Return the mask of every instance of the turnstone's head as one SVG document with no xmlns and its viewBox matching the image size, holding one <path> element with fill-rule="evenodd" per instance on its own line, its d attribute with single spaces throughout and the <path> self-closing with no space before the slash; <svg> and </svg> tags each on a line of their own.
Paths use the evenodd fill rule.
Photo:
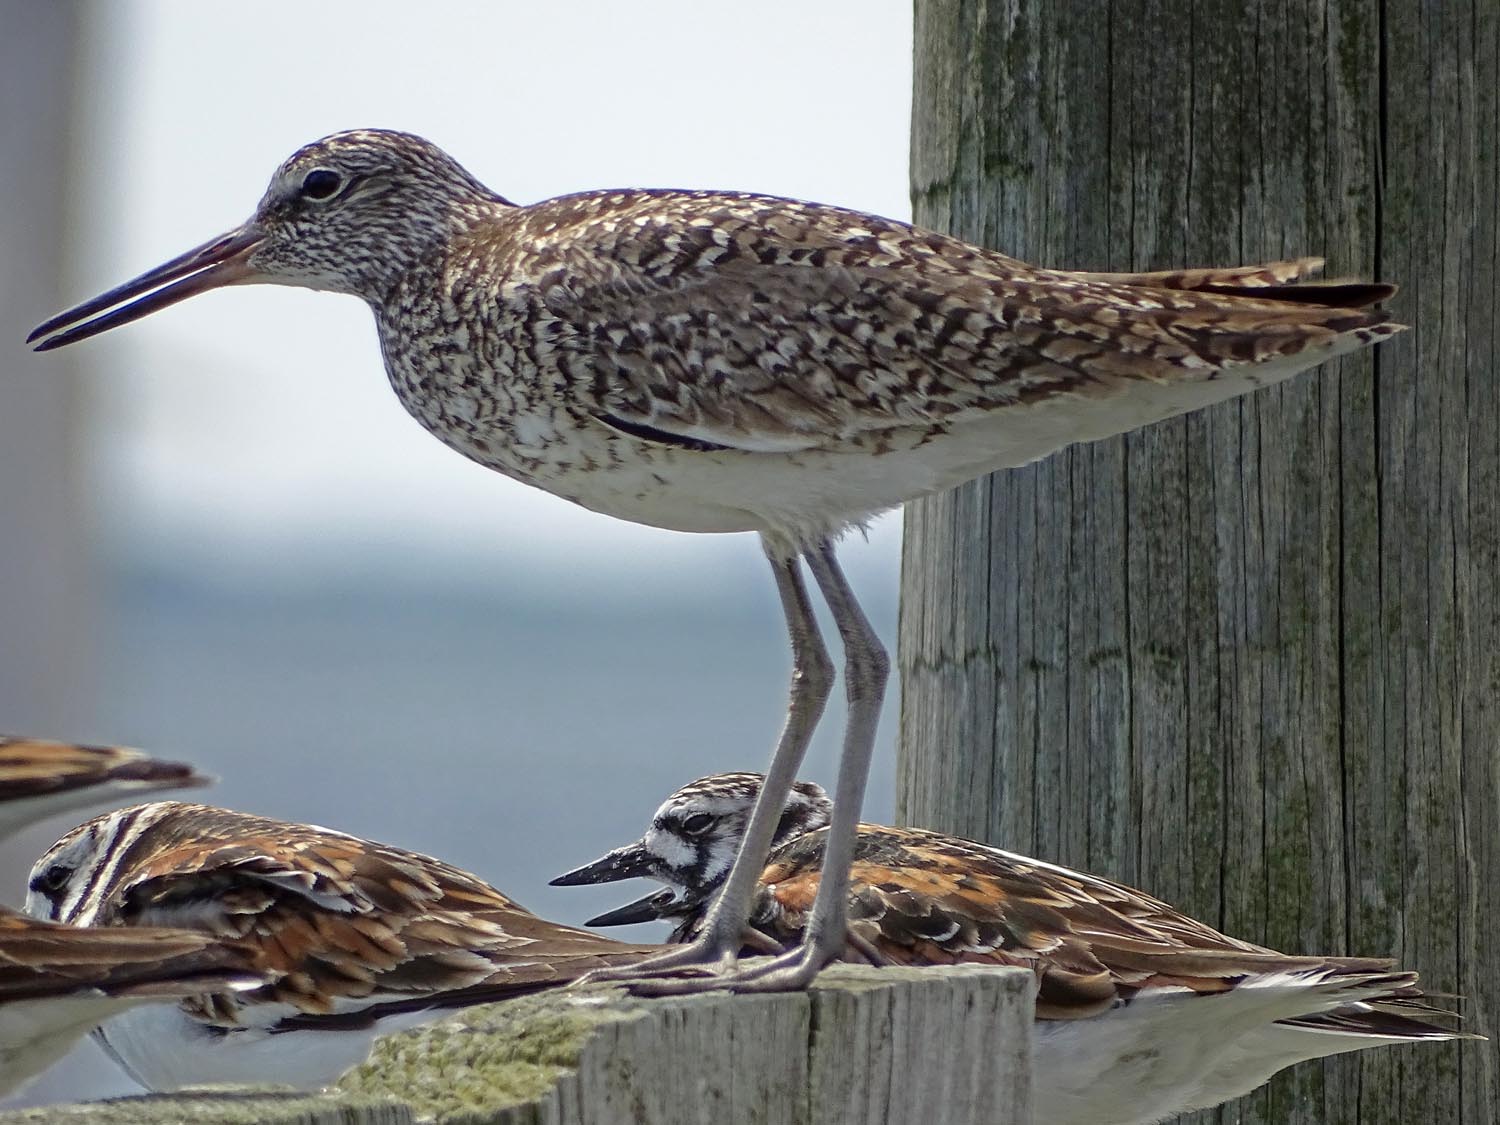
<svg viewBox="0 0 1500 1125">
<path fill-rule="evenodd" d="M 711 775 L 695 780 L 672 793 L 657 810 L 648 829 L 638 841 L 613 850 L 596 860 L 552 880 L 552 885 L 569 886 L 647 877 L 669 888 L 591 921 L 590 925 L 613 925 L 681 918 L 697 911 L 721 886 L 734 860 L 763 781 L 763 774 L 742 772 Z M 773 839 L 773 847 L 829 824 L 832 802 L 821 787 L 811 782 L 796 782 Z"/>
</svg>

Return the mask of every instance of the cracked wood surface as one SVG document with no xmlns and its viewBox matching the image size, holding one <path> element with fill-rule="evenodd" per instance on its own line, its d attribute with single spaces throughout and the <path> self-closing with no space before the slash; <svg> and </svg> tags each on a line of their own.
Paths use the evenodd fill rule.
<svg viewBox="0 0 1500 1125">
<path fill-rule="evenodd" d="M 916 220 L 1047 266 L 1116 270 L 1247 263 L 1305 253 L 1326 254 L 1330 272 L 1399 282 L 1392 309 L 1413 331 L 1266 392 L 1050 458 L 908 506 L 900 646 L 903 708 L 898 807 L 903 821 L 977 837 L 1137 885 L 1238 936 L 1289 951 L 1394 955 L 1432 990 L 1464 994 L 1468 1031 L 1500 1032 L 1500 957 L 1488 937 L 1500 930 L 1500 659 L 1500 343 L 1500 220 L 1500 7 L 1492 0 L 1441 3 L 1278 0 L 1256 3 L 924 0 L 918 3 L 912 165 Z M 1494 1043 L 1383 1050 L 1295 1070 L 1253 1096 L 1192 1120 L 1383 1123 L 1500 1120 L 1500 1067 Z"/>
</svg>

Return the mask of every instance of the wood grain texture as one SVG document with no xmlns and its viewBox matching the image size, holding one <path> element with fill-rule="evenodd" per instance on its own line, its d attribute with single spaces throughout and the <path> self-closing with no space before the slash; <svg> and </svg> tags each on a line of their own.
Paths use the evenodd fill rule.
<svg viewBox="0 0 1500 1125">
<path fill-rule="evenodd" d="M 1464 994 L 1469 1031 L 1500 1033 L 1500 844 L 1500 660 L 1500 343 L 1500 229 L 1500 3 L 1270 0 L 1260 3 L 921 0 L 917 5 L 913 186 L 917 220 L 1045 265 L 1102 270 L 1227 265 L 1311 253 L 1327 255 L 1330 272 L 1399 281 L 1395 313 L 1414 328 L 1392 342 L 1244 399 L 990 478 L 908 508 L 900 644 L 903 708 L 898 807 L 902 820 L 984 839 L 1136 884 L 1236 935 L 1292 952 L 1388 954 L 1421 971 L 1427 988 Z M 1233 1106 L 1194 1120 L 1367 1123 L 1500 1121 L 1500 1067 L 1494 1042 L 1384 1050 L 1296 1071 Z"/>
<path fill-rule="evenodd" d="M 823 972 L 807 993 L 733 997 L 726 993 L 653 1001 L 630 999 L 611 987 L 561 991 L 466 1010 L 447 1019 L 380 1040 L 370 1062 L 345 1076 L 337 1093 L 316 1097 L 262 1093 L 154 1096 L 0 1114 L 0 1125 L 263 1125 L 399 1125 L 415 1121 L 449 1125 L 713 1125 L 751 1121 L 759 1125 L 1030 1125 L 1030 1038 L 1034 976 L 1027 970 L 967 965 L 911 969 L 840 965 Z"/>
</svg>

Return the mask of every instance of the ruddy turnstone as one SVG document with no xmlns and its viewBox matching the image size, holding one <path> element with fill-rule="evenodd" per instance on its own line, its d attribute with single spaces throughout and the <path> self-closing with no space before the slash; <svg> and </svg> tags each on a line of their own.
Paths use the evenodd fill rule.
<svg viewBox="0 0 1500 1125">
<path fill-rule="evenodd" d="M 668 889 L 592 920 L 587 924 L 608 926 L 668 920 L 700 922 L 714 893 L 721 887 L 730 870 L 742 840 L 764 777 L 758 773 L 738 772 L 705 776 L 673 792 L 658 808 L 645 834 L 636 842 L 612 850 L 595 861 L 551 880 L 553 886 L 581 886 L 644 877 L 665 883 Z M 799 781 L 793 785 L 773 838 L 773 849 L 798 836 L 829 825 L 833 803 L 820 785 Z M 674 944 L 690 938 L 685 928 L 670 939 Z"/>
<path fill-rule="evenodd" d="M 208 990 L 231 991 L 256 986 L 266 979 L 251 968 L 248 954 L 202 934 L 179 930 L 104 931 L 39 921 L 0 906 L 0 1094 L 9 1094 L 61 1057 L 76 1041 L 107 1017 L 149 1003 L 164 1003 Z M 159 760 L 123 747 L 87 745 L 0 735 L 0 840 L 50 816 L 83 808 L 96 808 L 158 791 L 205 786 L 211 780 L 184 764 Z"/>
<path fill-rule="evenodd" d="M 473 875 L 430 857 L 315 826 L 289 823 L 208 806 L 160 802 L 104 814 L 71 831 L 35 863 L 26 910 L 36 917 L 91 927 L 177 926 L 247 946 L 270 983 L 246 992 L 208 992 L 176 1005 L 137 1009 L 104 1024 L 97 1038 L 139 1083 L 155 1091 L 214 1083 L 282 1084 L 304 1089 L 324 1088 L 365 1058 L 377 1035 L 430 1020 L 456 1008 L 566 984 L 588 971 L 641 958 L 660 947 L 629 945 L 537 917 Z"/>
<path fill-rule="evenodd" d="M 0 1095 L 11 1094 L 62 1056 L 87 1033 L 109 1017 L 149 1004 L 160 1005 L 207 992 L 230 994 L 260 986 L 267 976 L 252 967 L 253 950 L 222 942 L 208 934 L 176 929 L 79 927 L 37 920 L 0 907 Z"/>
<path fill-rule="evenodd" d="M 114 746 L 95 746 L 0 735 L 0 838 L 13 834 L 35 822 L 60 813 L 108 805 L 164 791 L 205 786 L 211 781 L 186 764 L 155 759 L 135 750 Z"/>
<path fill-rule="evenodd" d="M 794 658 L 788 717 L 737 862 L 697 940 L 651 963 L 654 974 L 678 964 L 717 964 L 720 981 L 655 981 L 646 991 L 683 991 L 719 985 L 768 990 L 800 987 L 843 947 L 846 881 L 889 661 L 840 568 L 834 547 L 841 533 L 913 498 L 1270 385 L 1399 331 L 1376 306 L 1394 291 L 1381 283 L 1308 282 L 1315 258 L 1238 268 L 1111 274 L 1050 270 L 897 221 L 840 208 L 748 193 L 665 190 L 594 190 L 519 207 L 490 190 L 428 140 L 382 129 L 335 134 L 301 148 L 279 167 L 253 216 L 236 229 L 41 324 L 30 337 L 41 351 L 84 339 L 220 285 L 270 282 L 357 295 L 373 308 L 390 382 L 407 410 L 435 436 L 474 461 L 601 513 L 682 532 L 758 532 L 776 580 Z M 773 964 L 737 971 L 731 963 L 780 811 L 833 684 L 832 667 L 803 582 L 804 563 L 828 605 L 844 647 L 848 714 L 823 893 L 798 949 Z"/>
<path fill-rule="evenodd" d="M 1384 1045 L 1464 1037 L 1435 1021 L 1455 1016 L 1430 1004 L 1412 974 L 1387 959 L 1290 955 L 1232 938 L 1138 891 L 1100 878 L 938 832 L 862 824 L 858 833 L 849 894 L 848 957 L 911 965 L 983 962 L 1029 967 L 1037 978 L 1037 1021 L 1032 1065 L 1035 1120 L 1076 1125 L 1144 1125 L 1245 1094 L 1288 1066 L 1319 1057 Z M 668 888 L 590 921 L 595 926 L 661 919 L 674 924 L 672 941 L 687 941 L 703 925 L 753 801 L 756 774 L 701 778 L 670 795 L 641 839 L 553 881 L 563 886 L 644 876 Z M 788 816 L 813 830 L 787 834 L 762 873 L 750 920 L 757 935 L 746 948 L 783 947 L 798 942 L 815 899 L 827 848 L 827 830 L 817 827 L 827 800 L 818 786 L 799 782 Z"/>
</svg>

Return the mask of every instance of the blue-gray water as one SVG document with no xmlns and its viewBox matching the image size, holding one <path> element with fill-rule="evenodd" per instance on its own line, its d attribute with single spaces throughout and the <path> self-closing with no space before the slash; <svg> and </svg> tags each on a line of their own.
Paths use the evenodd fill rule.
<svg viewBox="0 0 1500 1125">
<path fill-rule="evenodd" d="M 309 821 L 441 856 L 482 875 L 538 913 L 573 924 L 642 891 L 639 885 L 573 889 L 547 888 L 548 878 L 634 836 L 669 789 L 709 771 L 764 767 L 781 718 L 789 666 L 784 630 L 768 575 L 751 539 L 745 539 L 745 569 L 688 592 L 631 576 L 612 589 L 574 581 L 543 583 L 544 599 L 506 582 L 383 581 L 368 573 L 349 584 L 279 582 L 218 585 L 154 562 L 122 567 L 105 585 L 107 614 L 98 637 L 100 694 L 95 729 L 74 735 L 107 738 L 190 760 L 222 781 L 194 798 L 288 819 Z M 25 1097 L 31 1103 L 131 1092 L 135 1087 L 90 1046 L 40 1081 Z M 896 691 L 893 685 L 867 811 L 872 820 L 889 817 Z M 877 628 L 894 648 L 895 575 L 855 578 Z M 829 784 L 841 715 L 835 705 L 803 775 Z M 38 849 L 68 825 L 54 824 L 28 838 Z M 270 570 L 296 573 L 290 560 L 268 560 Z M 618 936 L 655 934 L 645 927 Z"/>
</svg>

